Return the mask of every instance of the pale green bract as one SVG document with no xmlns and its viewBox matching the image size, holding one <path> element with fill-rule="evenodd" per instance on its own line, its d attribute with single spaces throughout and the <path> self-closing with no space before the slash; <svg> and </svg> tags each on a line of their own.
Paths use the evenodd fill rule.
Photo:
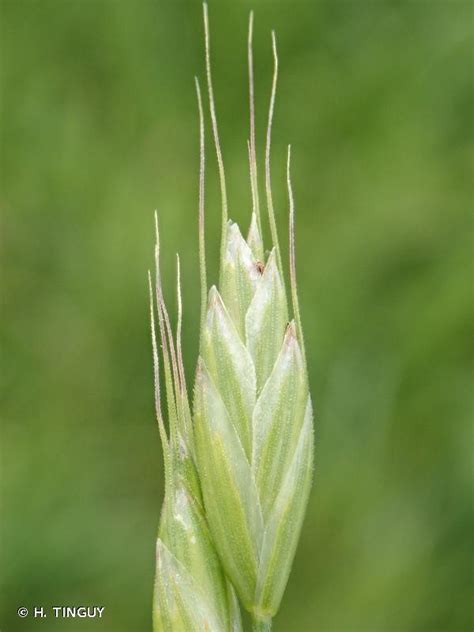
<svg viewBox="0 0 474 632">
<path fill-rule="evenodd" d="M 245 607 L 259 619 L 270 619 L 277 611 L 290 572 L 311 485 L 313 445 L 312 412 L 305 367 L 294 321 L 288 322 L 288 308 L 283 284 L 273 250 L 263 268 L 242 236 L 236 224 L 229 223 L 220 294 L 215 287 L 210 289 L 208 308 L 196 378 L 194 410 L 194 427 L 198 467 L 206 514 L 214 541 L 225 570 Z"/>
<path fill-rule="evenodd" d="M 155 307 L 151 304 L 156 410 L 164 454 L 165 494 L 157 543 L 157 560 L 153 615 L 155 632 L 240 632 L 242 628 L 237 596 L 251 615 L 255 630 L 271 630 L 271 621 L 279 607 L 291 569 L 311 486 L 313 466 L 313 420 L 297 291 L 294 240 L 294 208 L 290 177 L 290 151 L 288 147 L 287 178 L 289 201 L 289 270 L 291 305 L 287 298 L 271 192 L 270 145 L 278 66 L 275 37 L 272 32 L 274 71 L 267 129 L 265 159 L 265 186 L 272 250 L 266 254 L 262 238 L 256 159 L 252 43 L 253 14 L 250 18 L 248 46 L 250 104 L 250 138 L 248 144 L 253 209 L 247 240 L 243 237 L 237 224 L 229 221 L 225 175 L 219 139 L 212 86 L 207 8 L 204 4 L 207 84 L 211 119 L 217 157 L 222 201 L 222 227 L 219 284 L 207 291 L 204 221 L 204 123 L 200 89 L 196 79 L 200 124 L 199 243 L 201 294 L 200 350 L 196 370 L 193 413 L 189 405 L 181 351 L 182 307 L 178 259 L 178 319 L 176 335 L 172 332 L 160 281 L 158 221 L 156 256 L 156 305 L 161 343 L 169 429 L 165 429 L 161 405 L 158 346 L 155 329 Z M 150 276 L 150 297 L 153 292 Z"/>
<path fill-rule="evenodd" d="M 161 516 L 156 551 L 156 575 L 153 612 L 154 632 L 241 632 L 240 614 L 234 590 L 225 576 L 214 547 L 204 513 L 201 493 L 194 460 L 193 432 L 181 354 L 181 308 L 175 344 L 162 294 L 159 272 L 159 250 L 157 246 L 157 306 L 165 379 L 169 424 L 169 437 L 165 430 L 162 413 L 158 371 L 159 359 L 155 328 L 154 307 L 151 301 L 151 318 L 155 379 L 156 409 L 163 446 L 165 470 L 165 496 Z M 150 296 L 152 300 L 153 292 L 150 277 Z M 178 275 L 178 290 L 180 295 Z"/>
</svg>

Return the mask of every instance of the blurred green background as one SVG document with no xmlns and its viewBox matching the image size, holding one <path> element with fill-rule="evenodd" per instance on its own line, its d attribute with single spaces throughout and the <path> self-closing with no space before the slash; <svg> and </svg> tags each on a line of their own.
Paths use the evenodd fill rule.
<svg viewBox="0 0 474 632">
<path fill-rule="evenodd" d="M 460 632 L 472 629 L 472 429 L 471 365 L 472 277 L 473 40 L 473 6 L 471 2 L 429 1 L 275 2 L 210 2 L 214 78 L 232 218 L 247 225 L 250 206 L 246 144 L 248 133 L 246 55 L 248 9 L 255 8 L 255 62 L 259 158 L 263 156 L 264 127 L 271 79 L 270 28 L 277 30 L 281 69 L 274 133 L 273 176 L 276 211 L 281 235 L 286 235 L 285 151 L 292 142 L 300 293 L 316 415 L 316 479 L 292 575 L 275 626 L 275 632 Z M 153 209 L 158 208 L 162 223 L 164 284 L 173 315 L 175 252 L 181 253 L 185 311 L 184 344 L 189 382 L 196 358 L 199 309 L 197 242 L 198 125 L 193 76 L 203 77 L 203 35 L 200 3 L 111 0 L 1 0 L 2 302 L 2 631 L 149 632 L 155 540 L 163 483 L 160 444 L 154 419 L 146 276 L 153 254 Z M 208 133 L 207 228 L 211 280 L 216 278 L 220 210 L 214 150 Z M 105 605 L 104 620 L 18 619 L 17 606 Z"/>
</svg>

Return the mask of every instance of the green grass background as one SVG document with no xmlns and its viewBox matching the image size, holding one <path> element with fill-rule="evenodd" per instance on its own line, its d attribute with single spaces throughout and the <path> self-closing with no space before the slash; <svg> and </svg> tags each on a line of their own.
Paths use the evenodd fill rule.
<svg viewBox="0 0 474 632">
<path fill-rule="evenodd" d="M 463 632 L 473 629 L 472 593 L 472 354 L 472 233 L 473 83 L 472 3 L 455 1 L 369 1 L 269 2 L 210 2 L 215 90 L 230 200 L 230 217 L 247 226 L 250 210 L 246 141 L 248 134 L 246 59 L 248 9 L 255 8 L 255 61 L 259 159 L 263 156 L 264 127 L 271 79 L 270 29 L 277 30 L 281 67 L 273 146 L 274 197 L 280 234 L 286 239 L 285 145 L 292 142 L 299 283 L 316 420 L 316 473 L 309 509 L 288 588 L 275 623 L 275 632 Z M 161 216 L 165 288 L 173 316 L 175 252 L 181 253 L 185 312 L 184 347 L 189 383 L 196 358 L 199 311 L 197 240 L 198 125 L 193 76 L 203 77 L 203 37 L 200 2 L 101 0 L 1 0 L 2 334 L 2 632 L 60 631 L 143 632 L 150 630 L 155 538 L 163 487 L 159 437 L 154 419 L 146 273 L 153 256 L 153 209 Z M 215 157 L 208 134 L 207 227 L 210 277 L 216 280 L 220 212 Z M 15 609 L 20 606 L 103 605 L 107 609 L 102 621 L 17 618 Z"/>
</svg>

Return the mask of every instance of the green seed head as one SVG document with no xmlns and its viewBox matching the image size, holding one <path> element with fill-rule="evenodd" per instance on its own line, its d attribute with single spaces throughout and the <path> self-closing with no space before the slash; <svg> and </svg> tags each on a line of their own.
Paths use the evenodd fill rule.
<svg viewBox="0 0 474 632">
<path fill-rule="evenodd" d="M 252 616 L 256 629 L 269 630 L 286 586 L 304 516 L 312 478 L 313 458 L 312 406 L 309 391 L 296 281 L 294 239 L 294 206 L 289 173 L 290 153 L 288 148 L 287 179 L 289 199 L 290 258 L 289 270 L 291 302 L 287 297 L 271 192 L 270 145 L 278 66 L 275 37 L 272 33 L 274 71 L 265 149 L 265 192 L 272 243 L 269 255 L 264 255 L 258 189 L 253 96 L 252 13 L 249 26 L 250 139 L 248 145 L 253 209 L 247 239 L 243 237 L 238 225 L 228 220 L 228 199 L 212 89 L 207 8 L 204 4 L 207 80 L 211 120 L 218 162 L 222 204 L 222 229 L 219 284 L 207 291 L 204 219 L 204 122 L 200 88 L 196 79 L 200 124 L 199 245 L 201 292 L 200 352 L 196 371 L 193 412 L 190 411 L 181 355 L 181 297 L 178 266 L 178 324 L 175 338 L 172 332 L 161 289 L 159 270 L 159 244 L 157 248 L 157 307 L 169 425 L 169 433 L 164 427 L 158 373 L 159 358 L 152 305 L 152 325 L 157 413 L 165 460 L 165 495 L 157 546 L 157 568 L 154 604 L 154 629 L 170 631 L 240 632 L 241 624 L 236 594 Z"/>
<path fill-rule="evenodd" d="M 222 279 L 222 296 L 215 287 L 211 288 L 196 381 L 194 409 L 194 426 L 197 460 L 206 514 L 216 547 L 225 569 L 245 607 L 260 616 L 273 616 L 277 611 L 290 570 L 305 510 L 311 482 L 313 444 L 312 413 L 305 367 L 294 321 L 288 323 L 287 303 L 283 284 L 273 250 L 264 265 L 257 260 L 235 224 L 229 224 Z"/>
<path fill-rule="evenodd" d="M 151 316 L 155 382 L 156 410 L 163 447 L 165 468 L 165 496 L 161 516 L 156 551 L 156 573 L 153 608 L 153 623 L 155 632 L 200 632 L 204 630 L 211 632 L 241 632 L 240 614 L 234 590 L 225 575 L 210 533 L 204 511 L 200 483 L 195 463 L 194 435 L 181 354 L 181 298 L 178 267 L 178 292 L 179 314 L 177 334 L 173 335 L 163 297 L 159 272 L 159 245 L 156 253 L 157 271 L 156 296 L 169 425 L 168 434 L 165 429 L 162 412 L 159 377 L 159 357 L 155 326 L 155 310 L 153 304 L 153 289 L 150 281 Z"/>
</svg>

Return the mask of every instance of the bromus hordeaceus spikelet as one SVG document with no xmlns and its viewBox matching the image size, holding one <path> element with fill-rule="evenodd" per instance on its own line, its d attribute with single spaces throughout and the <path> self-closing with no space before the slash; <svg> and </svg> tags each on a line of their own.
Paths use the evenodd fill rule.
<svg viewBox="0 0 474 632">
<path fill-rule="evenodd" d="M 270 630 L 288 579 L 311 486 L 313 463 L 313 437 L 312 416 L 296 282 L 294 238 L 294 208 L 290 177 L 290 151 L 288 147 L 287 180 L 289 203 L 289 269 L 291 304 L 287 300 L 271 190 L 270 145 L 278 66 L 275 37 L 272 32 L 274 70 L 265 147 L 265 192 L 272 243 L 270 254 L 265 253 L 262 236 L 256 153 L 252 45 L 253 19 L 250 15 L 248 46 L 250 109 L 250 138 L 248 146 L 253 211 L 246 241 L 237 225 L 229 221 L 225 175 L 216 118 L 211 73 L 207 6 L 204 5 L 206 68 L 210 113 L 217 158 L 222 200 L 222 227 L 219 286 L 207 290 L 204 224 L 204 122 L 199 84 L 196 80 L 200 122 L 199 250 L 201 289 L 201 316 L 200 349 L 195 381 L 193 413 L 190 408 L 181 355 L 181 295 L 178 264 L 178 326 L 174 339 L 162 291 L 159 268 L 158 224 L 156 255 L 156 304 L 161 342 L 169 428 L 167 434 L 163 418 L 158 372 L 159 356 L 155 332 L 155 308 L 151 302 L 156 408 L 165 461 L 165 496 L 159 528 L 154 606 L 154 629 L 169 631 L 233 631 L 242 630 L 236 595 L 252 617 L 254 630 Z"/>
<path fill-rule="evenodd" d="M 160 271 L 160 245 L 157 215 L 155 213 L 156 229 L 155 261 L 156 265 L 156 306 L 161 344 L 169 429 L 168 435 L 164 423 L 159 375 L 159 355 L 156 331 L 152 281 L 149 273 L 150 308 L 155 386 L 156 413 L 163 448 L 165 475 L 165 495 L 161 514 L 156 551 L 156 574 L 153 609 L 153 627 L 155 631 L 212 632 L 241 632 L 240 612 L 234 590 L 225 575 L 215 549 L 205 516 L 200 485 L 196 469 L 196 459 L 192 420 L 183 365 L 181 342 L 182 310 L 179 257 L 177 261 L 177 283 L 178 317 L 177 331 L 174 337 L 162 290 Z M 203 209 L 204 161 L 204 130 L 200 92 L 197 84 L 199 102 L 201 151 L 200 205 Z"/>
</svg>

